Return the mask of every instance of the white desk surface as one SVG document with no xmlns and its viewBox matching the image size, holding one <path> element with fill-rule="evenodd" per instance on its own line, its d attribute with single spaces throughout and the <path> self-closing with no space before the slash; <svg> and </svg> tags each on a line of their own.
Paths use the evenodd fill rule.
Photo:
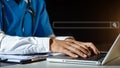
<svg viewBox="0 0 120 68">
<path fill-rule="evenodd" d="M 26 64 L 2 64 L 1 62 L 0 67 L 1 68 L 120 68 L 120 66 L 91 66 L 81 65 L 73 64 L 69 64 L 55 63 L 50 63 L 47 61 L 40 61 L 42 62 L 37 62 Z"/>
</svg>

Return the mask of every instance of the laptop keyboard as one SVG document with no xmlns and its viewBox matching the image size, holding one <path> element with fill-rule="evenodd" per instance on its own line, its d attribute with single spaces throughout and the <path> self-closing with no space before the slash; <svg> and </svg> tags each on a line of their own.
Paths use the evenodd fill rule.
<svg viewBox="0 0 120 68">
<path fill-rule="evenodd" d="M 101 59 L 104 58 L 106 56 L 106 53 L 101 53 L 97 55 L 93 55 L 94 56 L 88 57 L 88 58 L 84 58 L 84 60 L 93 60 L 96 61 Z M 81 59 L 81 58 L 77 58 L 77 59 Z M 83 59 L 83 58 L 82 59 Z"/>
</svg>

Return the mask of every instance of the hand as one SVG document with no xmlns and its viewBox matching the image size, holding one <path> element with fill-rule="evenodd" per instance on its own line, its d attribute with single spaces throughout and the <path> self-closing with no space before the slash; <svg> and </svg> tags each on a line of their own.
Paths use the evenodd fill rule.
<svg viewBox="0 0 120 68">
<path fill-rule="evenodd" d="M 51 52 L 58 52 L 66 54 L 74 58 L 76 58 L 80 56 L 84 58 L 89 57 L 91 54 L 91 49 L 95 54 L 99 54 L 99 50 L 97 49 L 93 43 L 89 42 L 80 42 L 73 39 L 59 40 L 51 39 L 51 43 L 50 48 Z"/>
</svg>

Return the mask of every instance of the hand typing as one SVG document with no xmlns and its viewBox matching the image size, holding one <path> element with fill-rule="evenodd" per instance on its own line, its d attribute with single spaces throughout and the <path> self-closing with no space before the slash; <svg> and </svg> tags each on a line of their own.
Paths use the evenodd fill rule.
<svg viewBox="0 0 120 68">
<path fill-rule="evenodd" d="M 95 53 L 93 54 L 97 54 L 95 55 L 99 54 L 99 50 L 97 49 L 93 43 L 89 42 L 83 42 L 77 41 L 74 39 L 59 40 L 52 39 L 51 38 L 51 43 L 50 48 L 51 52 L 56 52 L 63 53 L 72 57 L 75 58 L 80 57 L 78 56 L 85 58 L 91 56 L 91 50 Z"/>
</svg>

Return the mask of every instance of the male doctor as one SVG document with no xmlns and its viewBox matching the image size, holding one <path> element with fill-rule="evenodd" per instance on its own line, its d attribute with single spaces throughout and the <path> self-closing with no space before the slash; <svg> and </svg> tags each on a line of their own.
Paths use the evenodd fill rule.
<svg viewBox="0 0 120 68">
<path fill-rule="evenodd" d="M 46 6 L 44 0 L 0 0 L 0 54 L 30 54 L 35 53 L 52 52 L 58 52 L 66 54 L 74 58 L 76 58 L 80 56 L 84 58 L 89 57 L 91 54 L 91 49 L 95 54 L 99 54 L 99 50 L 97 49 L 93 43 L 89 42 L 81 42 L 77 41 L 73 38 L 69 37 L 55 37 L 49 22 L 48 13 L 47 15 Z"/>
</svg>

